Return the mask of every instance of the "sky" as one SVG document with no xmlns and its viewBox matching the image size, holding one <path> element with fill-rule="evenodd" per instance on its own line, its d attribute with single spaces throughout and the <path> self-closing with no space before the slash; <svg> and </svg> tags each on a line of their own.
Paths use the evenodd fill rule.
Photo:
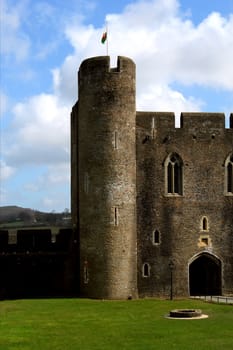
<svg viewBox="0 0 233 350">
<path fill-rule="evenodd" d="M 137 81 L 137 110 L 152 111 L 175 111 L 178 126 L 180 112 L 193 111 L 224 112 L 226 117 L 226 127 L 229 127 L 229 116 L 233 109 L 233 0 L 88 0 L 0 0 L 0 11 L 1 17 L 0 36 L 1 63 L 0 80 L 1 115 L 0 120 L 0 205 L 15 205 L 47 212 L 61 212 L 70 207 L 70 111 L 78 97 L 77 80 L 77 72 L 82 60 L 93 56 L 106 55 L 106 43 L 101 45 L 101 37 L 108 22 L 108 53 L 111 57 L 111 65 L 115 67 L 117 55 L 130 57 L 136 63 Z"/>
</svg>

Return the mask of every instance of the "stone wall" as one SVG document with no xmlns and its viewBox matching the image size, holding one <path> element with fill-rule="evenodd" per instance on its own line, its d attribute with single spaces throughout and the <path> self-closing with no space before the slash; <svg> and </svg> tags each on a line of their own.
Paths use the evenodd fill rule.
<svg viewBox="0 0 233 350">
<path fill-rule="evenodd" d="M 0 284 L 0 299 L 9 298 L 46 297 L 51 297 L 73 295 L 76 291 L 75 286 L 77 283 L 77 278 L 75 275 L 76 256 L 74 259 L 72 239 L 72 231 L 70 228 L 33 227 L 29 228 L 0 229 L 0 273 L 1 277 Z"/>
<path fill-rule="evenodd" d="M 109 57 L 98 57 L 82 62 L 79 71 L 79 94 L 78 111 L 76 115 L 78 119 L 77 142 L 77 166 L 78 172 L 76 182 L 78 186 L 77 197 L 72 199 L 79 202 L 78 221 L 80 240 L 80 291 L 82 295 L 99 298 L 126 298 L 137 294 L 136 281 L 137 277 L 136 270 L 136 153 L 135 130 L 135 65 L 131 60 L 119 56 L 116 68 L 110 68 Z"/>
<path fill-rule="evenodd" d="M 189 295 L 189 265 L 195 256 L 205 252 L 219 260 L 221 264 L 222 292 L 232 291 L 233 285 L 233 269 L 232 260 L 233 238 L 233 195 L 226 195 L 224 188 L 225 172 L 224 162 L 233 149 L 233 130 L 224 128 L 225 115 L 213 113 L 182 113 L 181 118 L 181 128 L 174 128 L 174 116 L 170 113 L 137 113 L 137 179 L 138 199 L 137 203 L 138 217 L 138 286 L 140 295 L 169 295 L 171 286 L 169 263 L 172 259 L 174 264 L 173 279 L 173 287 L 175 294 L 180 296 Z M 166 194 L 165 178 L 165 160 L 171 152 L 179 155 L 183 162 L 183 193 L 179 195 Z M 150 266 L 150 277 L 142 277 L 142 265 L 147 262 Z M 160 244 L 153 244 L 152 235 L 154 230 L 158 230 L 160 234 Z M 204 231 L 202 225 L 204 216 L 207 226 Z"/>
<path fill-rule="evenodd" d="M 187 296 L 191 293 L 233 293 L 233 198 L 232 191 L 228 192 L 226 186 L 226 160 L 233 151 L 233 113 L 230 118 L 230 129 L 225 129 L 225 116 L 220 113 L 181 113 L 180 128 L 175 128 L 175 114 L 170 112 L 135 112 L 135 65 L 130 59 L 123 57 L 118 58 L 117 68 L 110 68 L 110 57 L 96 57 L 84 61 L 79 68 L 79 98 L 71 114 L 72 164 L 72 207 L 73 225 L 79 247 L 80 271 L 80 294 L 87 297 L 104 298 L 120 298 L 152 296 L 168 296 L 172 293 L 176 296 Z M 171 271 L 171 261 L 174 266 Z"/>
</svg>

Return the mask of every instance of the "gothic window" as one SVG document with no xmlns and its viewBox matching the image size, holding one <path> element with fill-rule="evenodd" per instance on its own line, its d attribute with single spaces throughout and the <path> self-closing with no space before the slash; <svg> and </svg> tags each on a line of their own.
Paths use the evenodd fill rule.
<svg viewBox="0 0 233 350">
<path fill-rule="evenodd" d="M 153 231 L 152 241 L 154 245 L 158 245 L 160 242 L 160 234 L 158 230 L 154 230 L 156 231 Z"/>
<path fill-rule="evenodd" d="M 225 163 L 225 183 L 226 193 L 229 194 L 233 194 L 233 154 L 229 155 Z"/>
<path fill-rule="evenodd" d="M 183 164 L 182 160 L 179 156 L 178 154 L 174 153 L 170 155 L 169 155 L 165 162 L 165 171 L 166 189 L 166 194 L 182 195 L 183 191 Z"/>
<path fill-rule="evenodd" d="M 150 275 L 150 265 L 148 263 L 144 263 L 143 266 L 142 271 L 143 277 L 149 277 Z"/>
</svg>

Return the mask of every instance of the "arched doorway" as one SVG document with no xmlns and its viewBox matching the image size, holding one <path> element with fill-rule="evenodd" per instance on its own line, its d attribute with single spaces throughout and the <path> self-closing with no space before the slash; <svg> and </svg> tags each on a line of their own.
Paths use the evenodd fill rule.
<svg viewBox="0 0 233 350">
<path fill-rule="evenodd" d="M 203 253 L 198 255 L 196 259 L 191 262 L 189 266 L 189 281 L 190 295 L 221 295 L 221 261 L 214 256 L 208 253 Z"/>
</svg>

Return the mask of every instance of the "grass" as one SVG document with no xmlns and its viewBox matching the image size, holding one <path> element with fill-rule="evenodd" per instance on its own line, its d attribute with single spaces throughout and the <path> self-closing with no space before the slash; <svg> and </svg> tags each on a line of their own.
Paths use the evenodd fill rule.
<svg viewBox="0 0 233 350">
<path fill-rule="evenodd" d="M 0 350 L 91 350 L 129 350 L 173 349 L 182 350 L 202 350 L 233 349 L 233 305 L 226 305 L 205 303 L 197 300 L 164 301 L 151 299 L 126 301 L 101 301 L 81 299 L 36 299 L 28 300 L 0 301 Z M 198 320 L 171 320 L 164 317 L 173 308 L 200 308 L 210 318 Z"/>
</svg>

